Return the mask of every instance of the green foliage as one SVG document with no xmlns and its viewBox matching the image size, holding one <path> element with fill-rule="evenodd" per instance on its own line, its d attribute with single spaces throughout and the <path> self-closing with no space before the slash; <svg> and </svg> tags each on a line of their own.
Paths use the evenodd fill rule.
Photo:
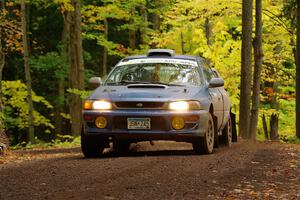
<svg viewBox="0 0 300 200">
<path fill-rule="evenodd" d="M 56 79 L 61 78 L 63 78 L 67 76 L 67 66 L 68 68 L 67 62 L 65 57 L 58 54 L 60 53 L 57 52 L 48 52 L 47 54 L 38 56 L 36 57 L 32 57 L 30 60 L 30 64 L 34 71 L 40 73 L 40 75 L 42 75 L 48 72 L 51 72 L 51 76 Z M 48 76 L 50 75 L 48 74 L 47 74 Z"/>
<path fill-rule="evenodd" d="M 27 89 L 25 84 L 18 80 L 16 81 L 2 81 L 3 102 L 4 106 L 4 121 L 8 129 L 12 128 L 16 128 L 20 130 L 28 128 L 29 124 L 28 119 L 28 105 L 26 100 L 27 94 Z M 34 112 L 34 126 L 44 126 L 51 129 L 54 128 L 49 119 L 42 115 L 36 110 Z M 32 98 L 35 106 L 41 106 L 49 110 L 49 112 L 53 108 L 51 104 L 42 97 L 37 95 L 32 91 Z"/>
<path fill-rule="evenodd" d="M 281 142 L 285 143 L 296 144 L 300 144 L 300 139 L 298 138 L 294 135 L 290 135 L 288 136 L 284 135 L 279 138 Z"/>
<path fill-rule="evenodd" d="M 190 1 L 179 1 L 173 6 L 171 10 L 165 13 L 164 18 L 163 26 L 165 30 L 162 34 L 155 34 L 153 42 L 158 43 L 158 47 L 175 49 L 177 52 L 182 53 L 198 55 L 210 60 L 212 66 L 219 70 L 225 80 L 225 85 L 231 96 L 233 105 L 238 105 L 239 101 L 239 85 L 241 45 L 240 37 L 241 33 L 241 26 L 240 11 L 241 5 L 230 1 L 219 0 L 215 1 L 204 0 L 196 2 Z M 204 26 L 207 19 L 209 20 L 212 26 L 212 32 L 211 45 L 208 45 Z"/>
<path fill-rule="evenodd" d="M 95 40 L 98 45 L 105 47 L 108 51 L 108 55 L 115 55 L 125 57 L 122 45 L 116 43 L 105 38 L 104 32 L 105 28 L 103 22 L 105 20 L 110 19 L 114 19 L 123 20 L 127 21 L 129 13 L 123 9 L 122 10 L 121 1 L 116 1 L 110 2 L 108 1 L 105 6 L 88 5 L 83 7 L 81 13 L 82 11 L 83 27 L 83 35 L 85 39 L 91 40 Z"/>
<path fill-rule="evenodd" d="M 93 92 L 91 91 L 85 91 L 77 89 L 68 89 L 67 91 L 72 94 L 79 95 L 81 99 L 85 99 Z"/>
<path fill-rule="evenodd" d="M 295 131 L 295 126 L 296 122 L 295 115 L 295 101 L 280 99 L 279 102 L 280 107 L 279 112 L 279 118 L 280 116 L 279 123 L 279 131 L 280 135 L 294 135 Z"/>
</svg>

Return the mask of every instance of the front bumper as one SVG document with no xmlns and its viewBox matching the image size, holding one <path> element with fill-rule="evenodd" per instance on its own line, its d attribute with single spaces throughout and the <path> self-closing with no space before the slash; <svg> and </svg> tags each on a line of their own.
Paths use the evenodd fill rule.
<svg viewBox="0 0 300 200">
<path fill-rule="evenodd" d="M 182 112 L 166 110 L 139 110 L 133 109 L 131 110 L 128 109 L 124 110 L 113 110 L 107 111 L 85 110 L 83 111 L 84 123 L 84 134 L 89 135 L 95 135 L 113 137 L 128 139 L 139 140 L 164 140 L 187 141 L 195 137 L 199 137 L 204 136 L 207 126 L 209 117 L 208 116 L 208 111 L 202 110 L 182 111 Z M 127 117 L 133 117 L 137 118 L 140 117 L 151 118 L 151 130 L 127 130 Z M 176 130 L 172 128 L 172 117 L 184 117 L 186 122 L 184 128 L 180 130 Z M 104 116 L 107 120 L 108 123 L 106 128 L 100 129 L 96 127 L 94 121 L 99 116 Z M 189 121 L 189 116 L 198 116 L 198 119 L 195 121 Z"/>
</svg>

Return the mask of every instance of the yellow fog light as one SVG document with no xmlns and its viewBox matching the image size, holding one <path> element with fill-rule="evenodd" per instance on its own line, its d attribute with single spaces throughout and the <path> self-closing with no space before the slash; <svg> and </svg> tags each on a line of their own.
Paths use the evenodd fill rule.
<svg viewBox="0 0 300 200">
<path fill-rule="evenodd" d="M 172 120 L 172 127 L 177 130 L 183 129 L 185 125 L 185 122 L 183 117 L 174 117 Z"/>
<path fill-rule="evenodd" d="M 105 117 L 101 116 L 99 117 L 97 117 L 95 121 L 95 123 L 96 127 L 102 129 L 106 127 L 107 125 L 107 121 Z"/>
</svg>

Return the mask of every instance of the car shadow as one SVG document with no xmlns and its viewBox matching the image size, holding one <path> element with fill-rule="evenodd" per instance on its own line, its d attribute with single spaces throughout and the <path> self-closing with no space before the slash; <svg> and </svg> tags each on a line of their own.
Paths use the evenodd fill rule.
<svg viewBox="0 0 300 200">
<path fill-rule="evenodd" d="M 120 152 L 116 152 L 112 151 L 104 153 L 101 157 L 102 158 L 122 157 L 135 157 L 154 156 L 180 156 L 197 155 L 191 150 L 156 150 L 152 151 L 136 151 Z"/>
<path fill-rule="evenodd" d="M 112 150 L 109 151 L 104 153 L 101 157 L 91 158 L 85 158 L 83 154 L 81 157 L 76 157 L 76 159 L 106 159 L 115 158 L 128 157 L 126 158 L 133 157 L 168 157 L 192 156 L 210 156 L 208 155 L 202 154 L 198 154 L 196 153 L 192 150 L 161 150 L 141 151 L 137 151 L 119 152 L 115 152 Z M 218 154 L 218 150 L 214 150 L 214 153 L 212 154 Z"/>
</svg>

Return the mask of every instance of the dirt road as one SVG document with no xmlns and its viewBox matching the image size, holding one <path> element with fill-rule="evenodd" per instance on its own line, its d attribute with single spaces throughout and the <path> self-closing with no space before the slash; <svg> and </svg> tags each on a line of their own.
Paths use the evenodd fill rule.
<svg viewBox="0 0 300 200">
<path fill-rule="evenodd" d="M 153 147 L 147 143 L 135 145 L 129 154 L 119 156 L 109 151 L 104 158 L 96 159 L 84 159 L 79 149 L 57 150 L 21 151 L 13 153 L 15 160 L 5 164 L 0 164 L 0 200 L 27 199 L 104 199 L 110 200 L 119 199 L 202 199 L 300 199 L 299 187 L 300 183 L 300 147 L 296 145 L 285 145 L 273 143 L 250 143 L 241 141 L 230 148 L 222 147 L 217 149 L 213 155 L 197 155 L 193 154 L 191 145 L 183 143 L 156 142 Z"/>
</svg>

